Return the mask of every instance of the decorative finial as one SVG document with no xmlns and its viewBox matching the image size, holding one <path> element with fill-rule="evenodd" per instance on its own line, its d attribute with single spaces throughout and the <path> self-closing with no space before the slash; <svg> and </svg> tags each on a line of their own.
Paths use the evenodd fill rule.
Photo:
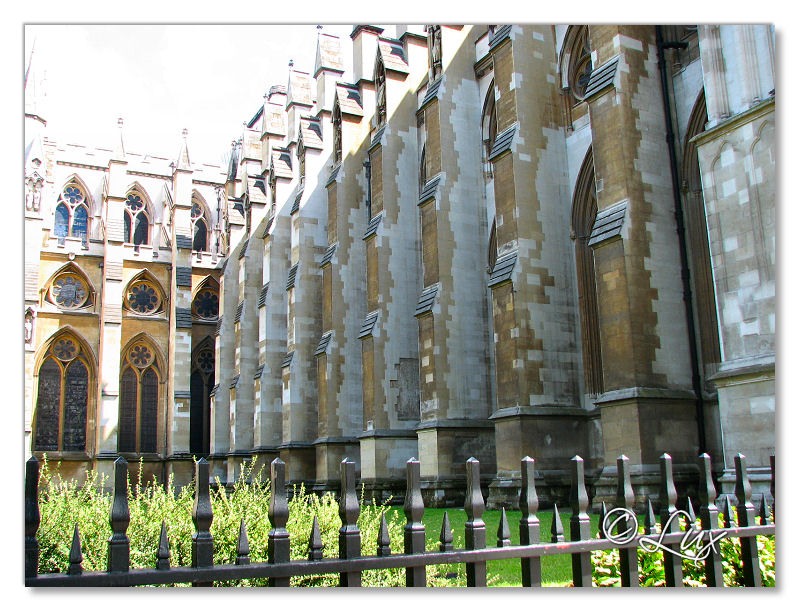
<svg viewBox="0 0 800 612">
<path fill-rule="evenodd" d="M 121 129 L 123 125 L 123 118 L 119 117 L 121 118 L 118 118 L 118 125 Z"/>
<path fill-rule="evenodd" d="M 293 59 L 290 59 L 289 62 L 289 66 L 290 70 L 292 67 L 293 69 L 294 63 Z"/>
<path fill-rule="evenodd" d="M 183 138 L 186 139 L 186 138 L 188 134 L 188 130 L 187 128 L 183 128 L 182 133 Z"/>
</svg>

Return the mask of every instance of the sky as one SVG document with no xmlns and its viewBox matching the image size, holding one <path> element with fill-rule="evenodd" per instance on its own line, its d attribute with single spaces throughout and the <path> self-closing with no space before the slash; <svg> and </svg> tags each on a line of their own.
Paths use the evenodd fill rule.
<svg viewBox="0 0 800 612">
<path fill-rule="evenodd" d="M 313 73 L 318 32 L 340 36 L 346 67 L 352 63 L 349 44 L 352 25 L 324 25 L 321 31 L 314 25 L 141 25 L 117 24 L 109 25 L 24 25 L 25 62 L 33 50 L 33 64 L 44 81 L 45 102 L 43 111 L 50 135 L 60 143 L 114 148 L 118 134 L 118 118 L 124 118 L 123 134 L 126 151 L 170 157 L 178 155 L 184 128 L 188 130 L 189 155 L 193 162 L 220 163 L 233 141 L 241 136 L 242 123 L 250 119 L 263 102 L 263 97 L 272 85 L 287 85 L 289 60 L 294 60 L 294 69 Z"/>
</svg>

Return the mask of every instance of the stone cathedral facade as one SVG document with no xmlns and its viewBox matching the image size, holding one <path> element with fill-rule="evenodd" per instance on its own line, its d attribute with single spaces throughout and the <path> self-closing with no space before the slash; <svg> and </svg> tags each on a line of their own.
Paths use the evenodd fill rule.
<svg viewBox="0 0 800 612">
<path fill-rule="evenodd" d="M 25 223 L 25 426 L 28 451 L 58 463 L 62 474 L 81 477 L 89 467 L 108 473 L 117 455 L 142 464 L 146 474 L 187 483 L 193 474 L 192 457 L 205 456 L 222 482 L 233 482 L 247 461 L 262 465 L 279 456 L 287 463 L 287 480 L 319 490 L 337 486 L 342 458 L 354 459 L 368 498 L 403 493 L 406 460 L 418 457 L 428 504 L 448 505 L 463 497 L 466 458 L 478 457 L 490 504 L 516 506 L 521 457 L 534 457 L 542 501 L 561 500 L 569 487 L 568 459 L 583 456 L 597 501 L 614 495 L 617 456 L 629 456 L 637 495 L 656 492 L 659 454 L 671 453 L 678 479 L 694 474 L 699 452 L 710 452 L 723 490 L 731 490 L 734 453 L 747 455 L 754 487 L 765 481 L 775 445 L 775 31 L 768 25 L 626 26 L 357 26 L 347 40 L 320 33 L 313 72 L 290 66 L 285 83 L 271 86 L 233 145 L 227 167 L 199 164 L 190 157 L 186 134 L 176 159 L 127 152 L 123 132 L 114 151 L 54 143 L 36 106 L 36 80 L 26 80 Z"/>
</svg>

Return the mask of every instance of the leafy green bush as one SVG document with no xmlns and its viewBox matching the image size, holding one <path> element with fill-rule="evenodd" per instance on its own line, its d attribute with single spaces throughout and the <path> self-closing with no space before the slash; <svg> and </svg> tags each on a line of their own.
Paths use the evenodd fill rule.
<svg viewBox="0 0 800 612">
<path fill-rule="evenodd" d="M 741 546 L 738 538 L 724 538 L 718 542 L 723 570 L 724 586 L 744 586 L 745 582 L 741 562 Z M 593 582 L 596 586 L 621 586 L 619 550 L 609 550 L 592 552 Z M 662 551 L 649 552 L 637 547 L 640 586 L 665 586 L 665 574 Z M 763 586 L 775 586 L 775 536 L 757 536 L 757 541 L 762 582 Z M 684 586 L 707 586 L 703 561 L 696 562 L 684 559 L 682 563 Z M 699 520 L 694 524 L 697 530 L 701 529 Z M 723 528 L 721 515 L 719 527 Z M 644 533 L 643 527 L 639 533 Z"/>
<path fill-rule="evenodd" d="M 40 547 L 39 573 L 64 572 L 68 569 L 73 530 L 76 524 L 80 533 L 83 571 L 106 571 L 108 543 L 111 534 L 108 516 L 113 496 L 102 491 L 106 482 L 91 472 L 82 486 L 73 481 L 60 481 L 50 470 L 45 459 L 40 472 L 40 525 L 37 535 Z M 128 486 L 130 558 L 132 568 L 155 567 L 162 521 L 167 525 L 171 566 L 191 566 L 192 513 L 194 485 L 176 489 L 171 476 L 167 483 L 160 485 L 153 481 Z M 268 534 L 271 527 L 268 515 L 270 495 L 269 482 L 261 482 L 261 473 L 253 474 L 248 466 L 230 490 L 218 484 L 211 492 L 213 520 L 210 530 L 214 540 L 214 564 L 232 564 L 236 561 L 240 524 L 243 519 L 246 524 L 251 563 L 267 561 Z M 289 505 L 287 528 L 290 534 L 290 555 L 293 560 L 306 559 L 314 516 L 318 520 L 325 557 L 338 557 L 338 531 L 341 526 L 337 501 L 332 493 L 317 495 L 308 493 L 301 487 L 294 490 Z M 388 505 L 363 504 L 363 498 L 358 523 L 363 555 L 375 555 L 382 514 L 386 513 L 392 553 L 403 551 L 403 518 L 396 512 L 388 512 Z M 363 586 L 405 586 L 405 573 L 403 569 L 367 570 L 362 575 Z M 462 565 L 455 580 L 446 580 L 440 567 L 428 568 L 428 586 L 463 586 L 466 581 Z M 338 584 L 338 575 L 292 577 L 292 586 L 333 586 Z M 267 583 L 266 578 L 217 583 L 221 586 L 261 586 Z"/>
</svg>

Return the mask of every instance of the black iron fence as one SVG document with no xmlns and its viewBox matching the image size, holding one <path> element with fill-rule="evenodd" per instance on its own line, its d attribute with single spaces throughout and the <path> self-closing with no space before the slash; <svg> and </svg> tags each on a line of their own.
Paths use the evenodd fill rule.
<svg viewBox="0 0 800 612">
<path fill-rule="evenodd" d="M 572 557 L 573 582 L 576 587 L 592 587 L 591 551 L 618 549 L 620 553 L 620 574 L 623 586 L 639 586 L 639 570 L 636 549 L 645 537 L 662 544 L 666 586 L 682 586 L 683 571 L 680 554 L 693 530 L 695 515 L 690 502 L 686 521 L 673 520 L 679 513 L 670 455 L 660 457 L 660 532 L 648 498 L 643 535 L 635 530 L 634 497 L 627 457 L 617 459 L 618 476 L 616 506 L 602 509 L 599 538 L 591 538 L 583 460 L 577 456 L 572 459 L 570 542 L 565 541 L 564 530 L 556 507 L 549 542 L 541 542 L 533 458 L 521 460 L 520 545 L 511 546 L 508 521 L 502 512 L 495 548 L 488 548 L 478 461 L 470 458 L 466 463 L 467 489 L 464 507 L 466 514 L 464 549 L 454 549 L 452 532 L 445 516 L 438 551 L 426 551 L 419 462 L 412 459 L 407 464 L 407 487 L 405 501 L 404 553 L 392 555 L 384 515 L 374 556 L 361 555 L 361 536 L 357 523 L 360 509 L 356 492 L 355 463 L 345 460 L 340 464 L 341 492 L 338 509 L 342 524 L 338 538 L 339 558 L 325 558 L 317 525 L 309 538 L 307 560 L 290 560 L 290 536 L 286 528 L 289 512 L 285 483 L 285 464 L 278 458 L 270 466 L 271 485 L 267 563 L 250 563 L 246 527 L 242 522 L 235 564 L 215 565 L 213 559 L 214 542 L 210 530 L 213 518 L 209 487 L 209 466 L 204 458 L 195 463 L 196 490 L 193 509 L 192 566 L 171 568 L 168 538 L 163 524 L 154 568 L 130 568 L 130 545 L 126 533 L 130 519 L 128 507 L 127 462 L 121 458 L 115 461 L 113 500 L 110 515 L 112 534 L 108 541 L 108 563 L 106 572 L 83 572 L 80 536 L 76 525 L 66 574 L 38 574 L 39 548 L 36 535 L 40 520 L 38 498 L 39 462 L 33 457 L 26 463 L 25 517 L 25 586 L 128 586 L 191 583 L 195 586 L 210 586 L 216 581 L 268 578 L 269 586 L 289 586 L 290 577 L 338 573 L 340 586 L 360 587 L 362 571 L 405 567 L 406 586 L 425 586 L 425 567 L 446 564 L 466 564 L 467 586 L 487 586 L 487 560 L 519 559 L 522 586 L 541 586 L 541 557 L 568 554 Z M 700 455 L 699 515 L 703 537 L 710 542 L 728 538 L 740 539 L 743 576 L 746 586 L 762 586 L 756 536 L 774 534 L 774 457 L 772 458 L 771 505 L 764 494 L 756 512 L 743 454 L 735 457 L 736 479 L 734 503 L 725 495 L 722 510 L 715 505 L 717 494 L 712 478 L 710 456 Z M 708 545 L 704 563 L 707 586 L 723 586 L 723 566 L 719 548 Z M 734 519 L 732 506 L 736 507 L 738 519 Z M 724 529 L 718 528 L 721 513 Z"/>
</svg>

